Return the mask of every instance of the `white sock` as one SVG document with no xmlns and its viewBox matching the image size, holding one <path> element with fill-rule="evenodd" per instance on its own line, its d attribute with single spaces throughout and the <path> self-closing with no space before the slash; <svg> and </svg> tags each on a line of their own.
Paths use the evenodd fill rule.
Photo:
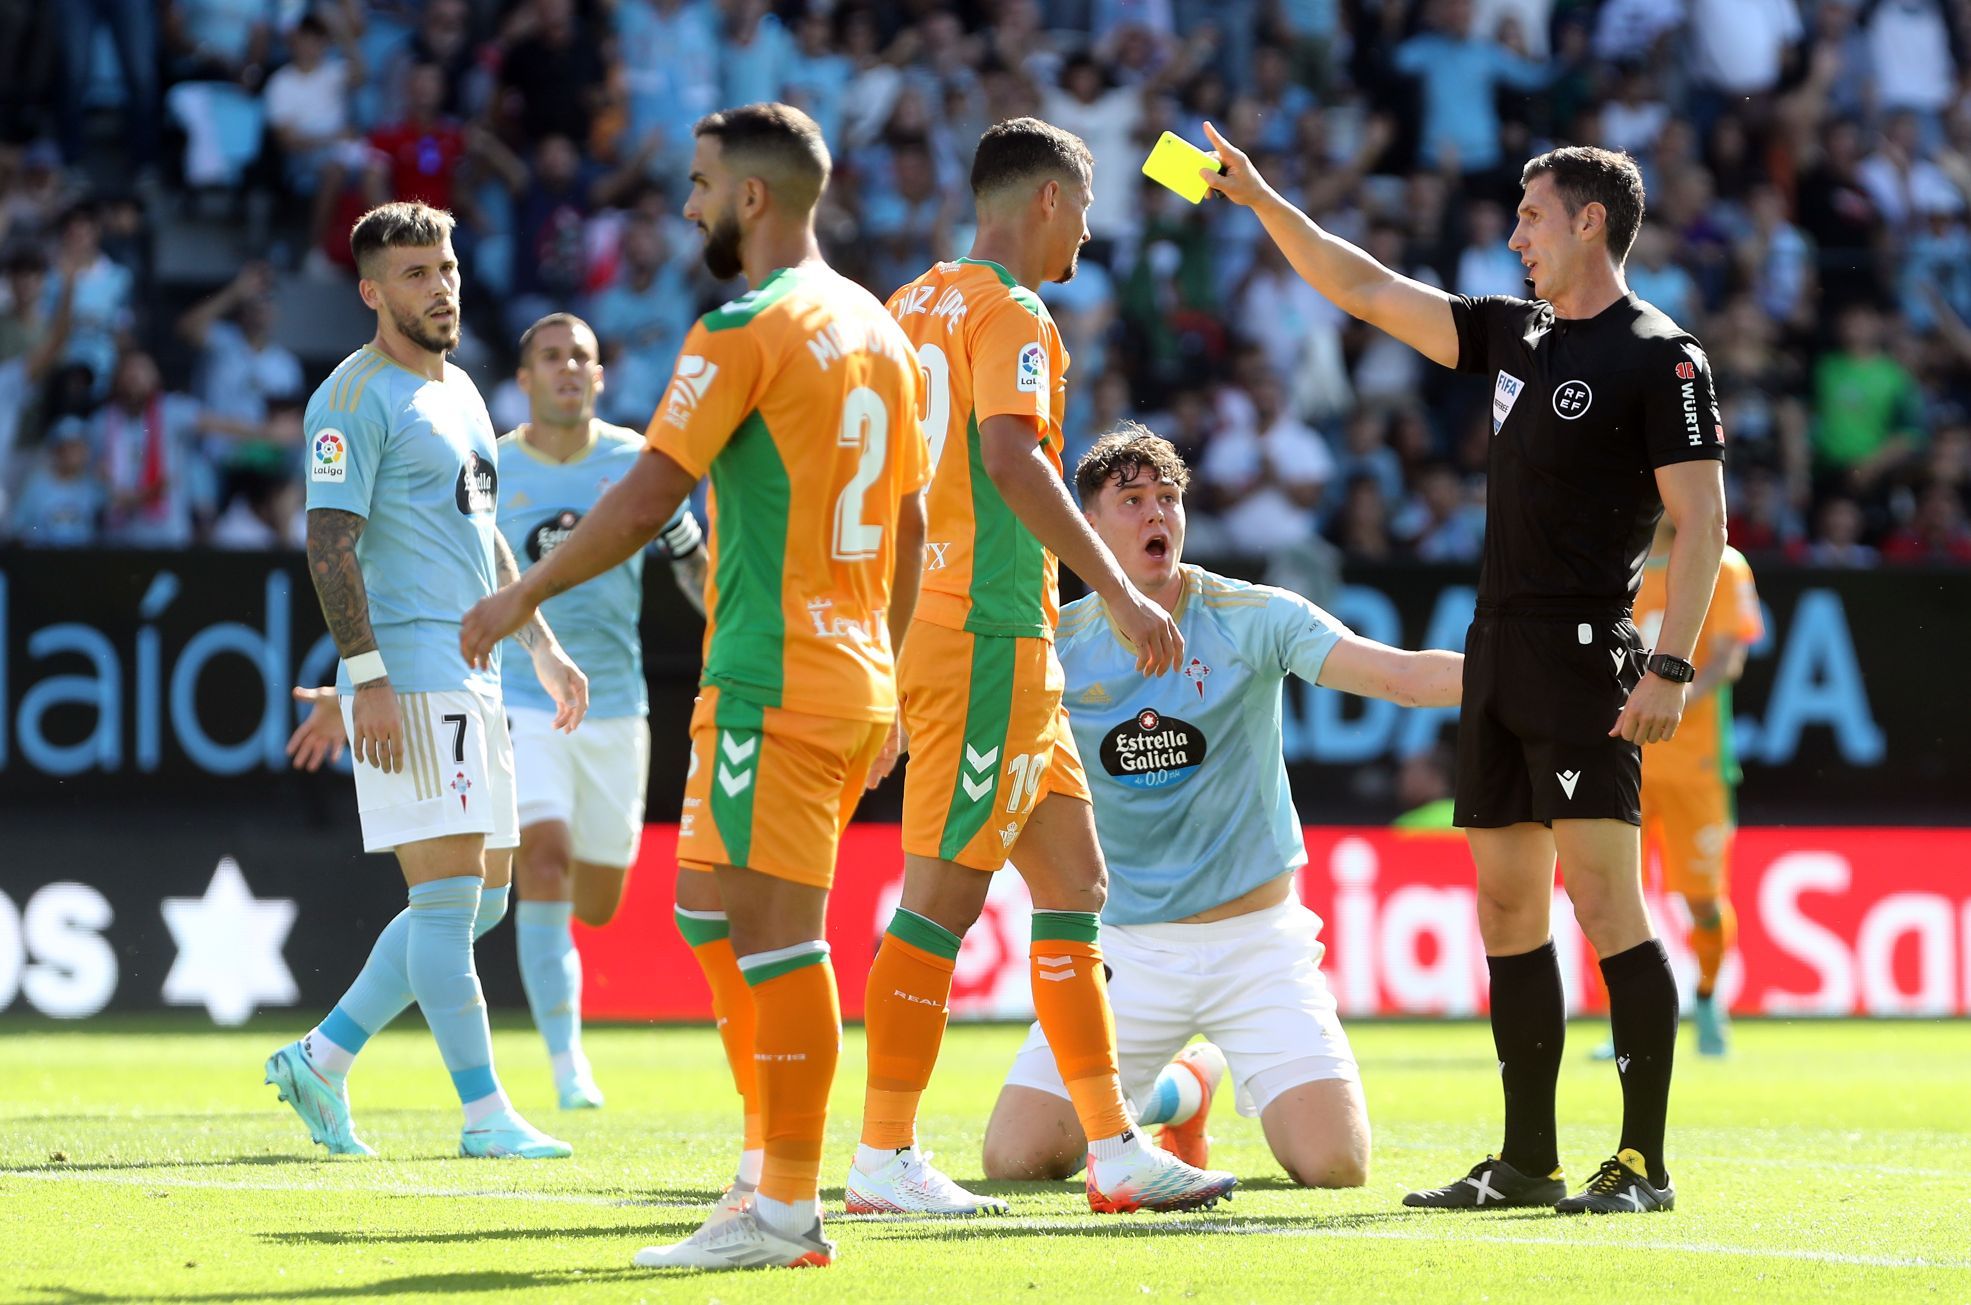
<svg viewBox="0 0 1971 1305">
<path fill-rule="evenodd" d="M 1139 1130 L 1133 1128 L 1123 1133 L 1109 1138 L 1093 1140 L 1089 1145 L 1090 1153 L 1097 1163 L 1126 1158 L 1148 1148 Z"/>
<path fill-rule="evenodd" d="M 584 1075 L 589 1074 L 589 1066 L 585 1057 L 577 1049 L 565 1052 L 556 1053 L 551 1056 L 552 1073 L 557 1084 L 564 1083 L 579 1074 Z"/>
<path fill-rule="evenodd" d="M 511 1109 L 511 1102 L 502 1089 L 493 1093 L 464 1104 L 465 1124 L 470 1127 L 497 1113 Z"/>
<path fill-rule="evenodd" d="M 309 1063 L 325 1075 L 336 1080 L 344 1077 L 353 1064 L 357 1054 L 338 1045 L 324 1033 L 322 1027 L 318 1025 L 302 1041 L 302 1049 Z"/>
<path fill-rule="evenodd" d="M 743 1149 L 736 1177 L 737 1184 L 756 1189 L 761 1181 L 763 1170 L 764 1148 Z"/>
<path fill-rule="evenodd" d="M 878 1173 L 901 1153 L 899 1149 L 873 1147 L 858 1143 L 853 1164 L 858 1171 L 866 1175 L 874 1175 Z M 915 1151 L 915 1146 L 901 1150 Z"/>
<path fill-rule="evenodd" d="M 784 1202 L 762 1196 L 755 1197 L 754 1208 L 755 1217 L 765 1226 L 775 1232 L 790 1238 L 804 1237 L 816 1227 L 820 1217 L 819 1200 Z"/>
</svg>

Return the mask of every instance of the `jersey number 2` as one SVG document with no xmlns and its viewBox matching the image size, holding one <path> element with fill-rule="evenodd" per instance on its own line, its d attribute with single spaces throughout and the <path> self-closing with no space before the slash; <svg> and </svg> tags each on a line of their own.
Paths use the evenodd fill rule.
<svg viewBox="0 0 1971 1305">
<path fill-rule="evenodd" d="M 860 447 L 861 453 L 855 475 L 843 489 L 834 507 L 833 558 L 843 561 L 866 561 L 876 556 L 882 545 L 883 526 L 863 522 L 864 497 L 881 475 L 886 457 L 889 415 L 880 395 L 866 387 L 858 387 L 845 396 L 838 445 L 842 447 Z"/>
</svg>

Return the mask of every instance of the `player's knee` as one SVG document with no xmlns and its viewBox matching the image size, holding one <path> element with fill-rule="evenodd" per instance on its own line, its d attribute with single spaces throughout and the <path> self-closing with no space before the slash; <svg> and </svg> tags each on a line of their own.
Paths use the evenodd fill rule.
<svg viewBox="0 0 1971 1305">
<path fill-rule="evenodd" d="M 583 898 L 578 896 L 574 903 L 573 917 L 587 927 L 600 928 L 609 924 L 618 913 L 619 901 L 613 898 Z"/>
<path fill-rule="evenodd" d="M 984 1177 L 994 1181 L 1046 1181 L 1070 1178 L 1077 1167 L 1073 1161 L 1056 1150 L 1037 1144 L 1030 1139 L 1020 1140 L 1007 1139 L 989 1132 L 983 1145 L 982 1166 Z"/>
<path fill-rule="evenodd" d="M 1509 953 L 1538 946 L 1548 931 L 1548 912 L 1546 903 L 1524 900 L 1481 887 L 1477 895 L 1476 906 L 1481 935 L 1489 951 Z M 1531 938 L 1525 949 L 1513 945 Z"/>
<path fill-rule="evenodd" d="M 570 870 L 567 860 L 548 851 L 536 851 L 516 859 L 515 876 L 521 900 L 540 901 L 553 901 L 563 897 Z"/>
<path fill-rule="evenodd" d="M 1317 1146 L 1301 1153 L 1281 1158 L 1282 1166 L 1297 1185 L 1308 1188 L 1331 1189 L 1354 1188 L 1366 1185 L 1369 1174 L 1369 1159 L 1366 1148 L 1351 1146 Z"/>
</svg>

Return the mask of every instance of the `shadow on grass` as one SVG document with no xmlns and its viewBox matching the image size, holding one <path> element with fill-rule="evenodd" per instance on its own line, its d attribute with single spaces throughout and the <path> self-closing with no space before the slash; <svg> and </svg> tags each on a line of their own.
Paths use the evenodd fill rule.
<svg viewBox="0 0 1971 1305">
<path fill-rule="evenodd" d="M 394 1233 L 360 1229 L 292 1230 L 257 1234 L 259 1241 L 280 1245 L 423 1245 L 478 1244 L 505 1241 L 553 1241 L 646 1236 L 658 1241 L 678 1240 L 688 1235 L 704 1222 L 704 1210 L 696 1204 L 686 1207 L 645 1206 L 640 1202 L 624 1202 L 624 1210 L 647 1212 L 651 1217 L 629 1224 L 559 1227 L 479 1228 L 438 1232 L 410 1232 Z"/>
<path fill-rule="evenodd" d="M 202 1292 L 195 1290 L 176 1291 L 159 1282 L 155 1300 L 220 1303 L 269 1299 L 298 1300 L 347 1298 L 353 1295 L 386 1296 L 524 1291 L 532 1288 L 564 1290 L 588 1283 L 652 1277 L 649 1271 L 626 1266 L 618 1268 L 526 1272 L 470 1271 L 408 1275 L 359 1286 L 347 1283 L 290 1288 L 261 1286 L 251 1290 Z M 127 1296 L 70 1287 L 27 1287 L 24 1299 L 38 1305 L 91 1305 L 128 1300 Z M 189 1280 L 198 1270 L 187 1270 Z"/>
<path fill-rule="evenodd" d="M 269 1154 L 194 1160 L 163 1160 L 82 1162 L 68 1161 L 47 1161 L 0 1164 L 0 1174 L 19 1173 L 36 1173 L 57 1174 L 69 1172 L 131 1171 L 221 1168 L 241 1166 L 273 1166 L 320 1162 L 321 1156 L 310 1157 L 302 1153 Z"/>
<path fill-rule="evenodd" d="M 1068 1222 L 1085 1216 L 1066 1216 L 1057 1224 L 1044 1214 L 1031 1220 L 980 1218 L 962 1222 L 913 1220 L 858 1222 L 862 1234 L 878 1240 L 901 1240 L 930 1235 L 941 1239 L 993 1239 L 1013 1237 L 1128 1238 L 1197 1237 L 1244 1231 L 1281 1231 L 1374 1228 L 1432 1218 L 1431 1211 L 1400 1209 L 1360 1212 L 1242 1215 L 1234 1208 L 1219 1207 L 1207 1212 L 1105 1216 L 1098 1223 Z"/>
</svg>

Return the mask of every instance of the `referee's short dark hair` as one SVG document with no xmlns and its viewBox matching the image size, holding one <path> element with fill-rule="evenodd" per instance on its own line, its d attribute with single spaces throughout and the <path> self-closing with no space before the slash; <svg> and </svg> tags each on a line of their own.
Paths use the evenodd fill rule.
<svg viewBox="0 0 1971 1305">
<path fill-rule="evenodd" d="M 1522 170 L 1522 188 L 1541 175 L 1550 175 L 1570 217 L 1577 215 L 1586 203 L 1600 203 L 1605 209 L 1608 247 L 1618 264 L 1624 261 L 1640 228 L 1645 210 L 1644 182 L 1636 162 L 1628 153 L 1589 146 L 1570 146 L 1552 150 L 1530 160 Z"/>
<path fill-rule="evenodd" d="M 761 102 L 716 111 L 698 119 L 693 128 L 694 136 L 718 139 L 727 168 L 738 173 L 759 175 L 777 193 L 777 197 L 796 212 L 812 211 L 829 182 L 833 161 L 820 126 L 801 109 L 779 102 Z"/>
<path fill-rule="evenodd" d="M 1174 445 L 1139 422 L 1125 419 L 1100 438 L 1079 461 L 1075 470 L 1076 488 L 1084 507 L 1090 506 L 1105 484 L 1114 479 L 1119 486 L 1127 487 L 1147 473 L 1157 482 L 1173 485 L 1182 492 L 1188 485 L 1189 470 Z"/>
<path fill-rule="evenodd" d="M 1001 121 L 982 134 L 971 170 L 970 183 L 975 199 L 983 199 L 1020 181 L 1058 178 L 1064 182 L 1091 178 L 1094 159 L 1086 144 L 1075 134 L 1030 116 Z"/>
</svg>

